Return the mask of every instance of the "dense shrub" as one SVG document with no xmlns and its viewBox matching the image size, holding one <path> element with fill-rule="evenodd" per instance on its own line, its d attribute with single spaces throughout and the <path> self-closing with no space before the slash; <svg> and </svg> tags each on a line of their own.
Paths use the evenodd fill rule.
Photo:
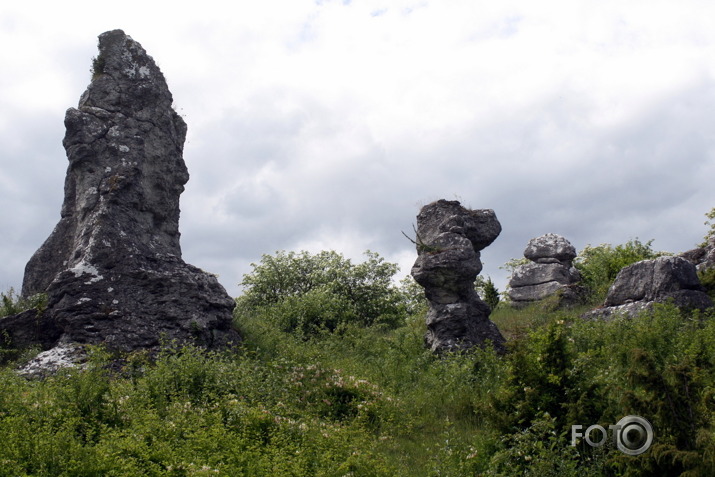
<svg viewBox="0 0 715 477">
<path fill-rule="evenodd" d="M 665 304 L 631 319 L 584 321 L 572 310 L 551 311 L 536 306 L 514 311 L 502 306 L 492 315 L 503 333 L 510 337 L 509 354 L 497 356 L 491 347 L 435 356 L 424 348 L 424 303 L 418 289 L 412 288 L 411 314 L 391 326 L 366 326 L 345 294 L 331 293 L 335 288 L 316 286 L 273 301 L 242 303 L 237 312 L 244 339 L 239 353 L 207 352 L 191 347 L 168 346 L 156 357 L 137 352 L 118 360 L 96 348 L 86 370 L 71 370 L 41 381 L 27 381 L 15 374 L 11 365 L 0 370 L 0 475 L 145 475 L 178 476 L 195 475 L 392 476 L 631 475 L 715 475 L 715 316 L 711 313 L 687 314 Z M 648 418 L 656 432 L 652 447 L 640 456 L 625 455 L 609 441 L 597 449 L 580 440 L 571 446 L 571 426 L 598 424 L 606 428 L 628 414 Z M 301 334 L 305 322 L 307 332 L 337 326 L 341 333 L 314 332 L 307 341 Z M 313 322 L 298 321 L 310 315 L 319 317 Z"/>
<path fill-rule="evenodd" d="M 562 477 L 589 475 L 604 475 L 596 472 L 585 474 L 583 466 L 579 465 L 580 456 L 576 448 L 564 445 L 566 436 L 548 413 L 543 413 L 538 419 L 534 419 L 526 429 L 503 437 L 503 448 L 492 456 L 486 476 L 528 476 L 541 477 L 545 476 Z M 596 470 L 593 465 L 588 467 L 590 471 Z"/>
<path fill-rule="evenodd" d="M 538 416 L 548 414 L 560 428 L 565 425 L 569 390 L 572 386 L 570 370 L 573 358 L 572 353 L 567 344 L 567 336 L 563 321 L 559 320 L 532 332 L 529 340 L 518 340 L 512 344 L 512 352 L 509 357 L 510 371 L 508 376 L 511 394 L 500 402 L 500 406 L 509 417 L 508 428 L 524 429 Z"/>
<path fill-rule="evenodd" d="M 609 288 L 615 279 L 619 271 L 626 266 L 642 260 L 651 259 L 664 255 L 666 253 L 654 251 L 651 246 L 653 240 L 643 243 L 636 238 L 624 244 L 613 246 L 609 244 L 603 244 L 595 247 L 587 246 L 580 252 L 574 262 L 574 266 L 579 270 L 582 276 L 582 283 L 587 289 L 591 302 L 596 303 L 604 300 Z"/>
<path fill-rule="evenodd" d="M 27 298 L 23 298 L 16 294 L 14 289 L 10 288 L 7 292 L 0 292 L 0 318 L 16 314 L 29 309 L 36 309 L 40 311 L 46 307 L 47 296 L 44 294 L 37 294 Z"/>
<path fill-rule="evenodd" d="M 260 264 L 252 264 L 253 271 L 245 275 L 242 284 L 245 292 L 237 301 L 241 313 L 261 313 L 266 319 L 275 320 L 282 330 L 287 332 L 298 331 L 307 337 L 323 331 L 335 331 L 341 324 L 354 323 L 366 326 L 381 323 L 395 327 L 404 320 L 409 302 L 406 294 L 391 282 L 398 269 L 396 264 L 386 262 L 376 253 L 366 252 L 367 260 L 356 265 L 336 252 L 321 252 L 315 255 L 304 251 L 300 253 L 290 252 L 279 252 L 273 256 L 264 254 Z"/>
<path fill-rule="evenodd" d="M 494 396 L 495 408 L 505 417 L 494 424 L 504 433 L 503 449 L 495 454 L 491 469 L 507 475 L 524 472 L 526 462 L 534 462 L 537 468 L 550 461 L 565 475 L 576 475 L 576 471 L 591 475 L 712 475 L 715 470 L 715 454 L 710 447 L 714 440 L 715 393 L 713 389 L 715 377 L 715 317 L 711 314 L 690 316 L 669 305 L 659 305 L 649 312 L 632 319 L 620 318 L 607 322 L 594 322 L 577 319 L 569 323 L 558 319 L 533 331 L 527 336 L 512 343 L 512 352 L 508 355 L 509 371 L 501 394 Z M 572 450 L 564 449 L 570 441 L 569 426 L 597 424 L 607 427 L 627 415 L 639 415 L 649 420 L 657 434 L 650 451 L 635 457 L 626 455 L 617 450 L 610 439 L 603 448 L 593 448 L 582 442 Z"/>
</svg>

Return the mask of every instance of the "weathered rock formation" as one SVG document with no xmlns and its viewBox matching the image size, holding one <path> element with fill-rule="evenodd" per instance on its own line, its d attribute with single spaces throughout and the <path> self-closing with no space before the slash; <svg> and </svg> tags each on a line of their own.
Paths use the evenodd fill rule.
<svg viewBox="0 0 715 477">
<path fill-rule="evenodd" d="M 494 323 L 489 320 L 490 307 L 480 299 L 475 289 L 475 280 L 481 270 L 480 251 L 492 243 L 501 231 L 501 226 L 492 210 L 470 210 L 462 207 L 458 201 L 439 200 L 423 207 L 417 216 L 416 241 L 418 257 L 410 273 L 423 288 L 430 307 L 426 319 L 428 331 L 425 338 L 428 346 L 435 352 L 452 351 L 471 348 L 476 345 L 482 345 L 489 339 L 498 351 L 503 351 L 504 339 Z"/>
<path fill-rule="evenodd" d="M 709 238 L 704 246 L 693 249 L 683 253 L 680 256 L 692 263 L 696 266 L 697 271 L 702 271 L 706 269 L 715 268 L 715 235 Z"/>
<path fill-rule="evenodd" d="M 508 294 L 513 306 L 520 307 L 530 304 L 551 296 L 558 295 L 561 304 L 570 304 L 576 301 L 579 295 L 579 289 L 575 286 L 580 280 L 580 275 L 577 269 L 573 267 L 573 261 L 577 254 L 575 249 L 569 241 L 560 235 L 550 233 L 530 240 L 523 254 L 530 262 L 515 268 L 509 283 L 510 288 Z"/>
<path fill-rule="evenodd" d="M 52 233 L 27 264 L 22 289 L 23 297 L 45 292 L 48 308 L 38 315 L 34 310 L 0 322 L 0 329 L 6 330 L 15 346 L 40 343 L 46 349 L 61 343 L 104 343 L 112 349 L 122 350 L 155 347 L 164 339 L 215 347 L 239 341 L 239 335 L 231 327 L 234 302 L 214 276 L 184 262 L 181 257 L 179 222 L 179 197 L 189 176 L 183 157 L 183 146 L 187 129 L 185 122 L 172 108 L 172 98 L 163 75 L 153 60 L 137 42 L 119 29 L 99 35 L 99 55 L 94 61 L 94 78 L 80 99 L 78 108 L 69 108 L 65 118 L 66 134 L 63 142 L 69 162 L 65 183 L 65 196 L 60 220 Z"/>
<path fill-rule="evenodd" d="M 687 309 L 705 309 L 714 305 L 707 294 L 703 292 L 693 264 L 681 257 L 667 256 L 654 259 L 641 261 L 623 268 L 618 274 L 613 284 L 610 288 L 603 307 L 587 313 L 583 317 L 590 318 L 607 318 L 616 314 L 632 316 L 651 308 L 654 303 L 660 303 L 671 301 L 680 308 Z"/>
</svg>

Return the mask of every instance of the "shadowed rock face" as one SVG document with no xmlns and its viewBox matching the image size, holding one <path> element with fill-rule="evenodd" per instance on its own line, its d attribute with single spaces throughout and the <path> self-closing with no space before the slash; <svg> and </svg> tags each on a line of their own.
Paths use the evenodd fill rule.
<svg viewBox="0 0 715 477">
<path fill-rule="evenodd" d="M 713 306 L 713 302 L 703 290 L 698 278 L 695 265 L 682 257 L 666 256 L 654 259 L 641 261 L 623 268 L 618 274 L 613 284 L 610 288 L 603 307 L 584 314 L 584 318 L 607 318 L 617 315 L 633 316 L 652 307 L 654 303 L 661 303 L 670 301 L 680 308 L 688 310 L 696 309 L 703 310 Z"/>
<path fill-rule="evenodd" d="M 49 324 L 62 342 L 105 343 L 112 348 L 126 350 L 156 346 L 162 338 L 192 342 L 211 347 L 239 341 L 238 335 L 231 327 L 233 300 L 213 276 L 183 262 L 179 238 L 179 198 L 189 177 L 182 153 L 187 128 L 185 122 L 172 108 L 172 97 L 161 71 L 140 45 L 119 29 L 99 35 L 99 54 L 94 63 L 94 78 L 80 99 L 78 108 L 69 108 L 65 118 L 66 133 L 63 143 L 69 160 L 61 218 L 51 235 L 27 264 L 22 290 L 23 297 L 46 292 L 49 304 L 42 318 Z M 18 345 L 32 333 L 6 325 Z"/>
<path fill-rule="evenodd" d="M 504 339 L 494 324 L 489 320 L 490 308 L 478 296 L 474 287 L 476 277 L 481 270 L 480 251 L 493 242 L 502 230 L 493 210 L 470 210 L 462 207 L 458 201 L 439 200 L 423 207 L 417 217 L 417 245 L 418 257 L 411 271 L 413 277 L 424 289 L 430 308 L 426 319 L 428 330 L 425 338 L 428 346 L 436 352 L 466 349 L 490 340 L 498 351 L 503 351 Z"/>
<path fill-rule="evenodd" d="M 715 236 L 708 238 L 707 242 L 701 247 L 695 248 L 679 255 L 695 265 L 698 272 L 701 272 L 711 268 L 715 268 Z"/>
</svg>

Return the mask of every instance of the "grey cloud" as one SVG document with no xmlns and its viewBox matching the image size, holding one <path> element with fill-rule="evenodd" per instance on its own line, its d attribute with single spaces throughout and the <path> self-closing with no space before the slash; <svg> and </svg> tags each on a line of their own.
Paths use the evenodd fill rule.
<svg viewBox="0 0 715 477">
<path fill-rule="evenodd" d="M 63 192 L 64 173 L 67 163 L 60 143 L 64 133 L 62 126 L 62 117 L 53 116 L 43 112 L 29 114 L 13 110 L 12 121 L 0 129 L 0 144 L 4 145 L 0 158 L 0 182 L 2 189 L 0 196 L 0 221 L 3 225 L 1 235 L 2 241 L 0 249 L 0 288 L 14 287 L 17 291 L 21 284 L 25 263 L 49 234 L 58 220 Z"/>
<path fill-rule="evenodd" d="M 503 281 L 505 273 L 497 268 L 509 259 L 520 256 L 528 239 L 549 232 L 562 233 L 580 249 L 587 244 L 620 243 L 639 236 L 642 240 L 657 239 L 653 246 L 679 251 L 689 248 L 702 229 L 702 214 L 710 208 L 711 191 L 702 189 L 710 178 L 697 173 L 710 167 L 713 149 L 709 135 L 703 133 L 711 103 L 701 103 L 699 112 L 673 118 L 673 110 L 683 99 L 678 95 L 663 100 L 623 129 L 602 130 L 553 119 L 547 104 L 538 117 L 520 122 L 500 122 L 497 127 L 473 126 L 473 130 L 460 136 L 461 141 L 431 150 L 385 150 L 376 146 L 358 161 L 350 161 L 319 181 L 291 185 L 297 203 L 288 208 L 280 202 L 260 201 L 258 213 L 249 213 L 244 207 L 253 207 L 250 189 L 236 189 L 225 201 L 234 212 L 236 253 L 246 261 L 257 260 L 260 254 L 286 248 L 323 233 L 356 227 L 375 237 L 370 247 L 384 254 L 412 250 L 400 231 L 409 231 L 420 204 L 439 198 L 459 199 L 472 208 L 494 207 L 505 231 L 484 254 L 485 273 Z M 694 219 L 675 232 L 660 224 L 666 211 L 683 206 L 683 214 Z M 514 140 L 526 131 L 538 131 L 542 120 L 552 120 L 557 130 L 549 137 L 540 137 L 535 133 L 515 149 Z M 699 210 L 691 210 L 694 197 L 700 198 Z M 291 163 L 289 169 L 300 170 L 300 163 Z M 554 152 L 563 155 L 554 165 Z M 575 144 L 564 149 L 561 140 Z M 689 92 L 685 96 L 697 96 L 697 92 Z"/>
<path fill-rule="evenodd" d="M 471 208 L 494 208 L 503 227 L 502 235 L 483 254 L 484 274 L 494 277 L 503 288 L 505 273 L 497 268 L 509 259 L 520 256 L 529 238 L 549 232 L 562 233 L 579 249 L 588 244 L 621 243 L 631 238 L 656 239 L 654 246 L 675 252 L 689 248 L 704 235 L 703 215 L 715 202 L 711 181 L 715 170 L 715 136 L 710 132 L 715 108 L 715 89 L 710 77 L 654 100 L 649 108 L 608 126 L 593 119 L 600 107 L 587 93 L 555 87 L 528 103 L 485 113 L 477 103 L 472 121 L 422 132 L 405 131 L 408 141 L 398 144 L 369 129 L 366 113 L 346 98 L 334 104 L 305 92 L 260 86 L 242 101 L 227 97 L 226 110 L 187 108 L 201 117 L 188 117 L 189 139 L 184 152 L 191 177 L 182 199 L 181 232 L 185 260 L 218 275 L 231 294 L 236 292 L 236 283 L 262 255 L 313 241 L 332 243 L 329 238 L 355 235 L 356 247 L 394 256 L 415 252 L 401 232 L 409 233 L 420 206 L 438 198 L 458 199 Z M 12 227 L 3 229 L 0 262 L 0 285 L 19 286 L 25 262 L 47 236 L 59 217 L 66 160 L 61 145 L 63 111 L 26 115 L 4 108 L 3 118 L 13 118 L 0 128 L 2 151 L 0 218 Z M 79 85 L 65 106 L 72 106 L 88 81 L 89 50 L 82 49 L 62 71 L 79 71 L 71 81 Z M 214 93 L 206 83 L 182 84 L 180 68 L 166 74 L 182 88 L 173 91 L 178 104 L 191 104 L 192 87 L 201 99 Z M 356 151 L 342 150 L 344 138 L 357 143 Z M 233 46 L 225 42 L 222 52 L 229 53 Z"/>
</svg>

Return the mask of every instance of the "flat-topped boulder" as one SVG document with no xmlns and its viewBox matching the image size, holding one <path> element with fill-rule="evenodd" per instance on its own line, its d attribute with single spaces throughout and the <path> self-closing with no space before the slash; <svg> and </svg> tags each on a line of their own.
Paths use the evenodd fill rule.
<svg viewBox="0 0 715 477">
<path fill-rule="evenodd" d="M 576 251 L 572 244 L 565 238 L 557 234 L 551 233 L 531 239 L 528 243 L 524 253 L 524 257 L 536 263 L 554 263 L 571 264 L 577 255 Z"/>
<path fill-rule="evenodd" d="M 27 264 L 22 289 L 24 297 L 40 293 L 47 294 L 47 306 L 37 318 L 0 320 L 0 329 L 8 334 L 13 344 L 19 346 L 39 343 L 46 349 L 59 343 L 104 344 L 113 349 L 127 351 L 158 346 L 162 340 L 175 340 L 210 347 L 225 346 L 239 341 L 239 335 L 232 327 L 233 300 L 214 276 L 182 261 L 179 227 L 179 198 L 189 177 L 183 157 L 183 147 L 187 129 L 185 122 L 172 108 L 173 99 L 162 73 L 140 44 L 119 29 L 99 35 L 99 53 L 94 62 L 93 80 L 81 97 L 77 108 L 69 108 L 65 118 L 66 133 L 63 143 L 69 162 L 59 223 Z M 32 324 L 45 323 L 41 330 Z"/>
<path fill-rule="evenodd" d="M 513 306 L 522 307 L 539 301 L 552 296 L 558 296 L 560 304 L 571 304 L 577 302 L 582 290 L 576 285 L 581 281 L 580 273 L 573 265 L 573 261 L 577 254 L 575 249 L 569 241 L 560 235 L 550 233 L 529 240 L 523 256 L 530 261 L 517 267 L 510 278 L 508 295 Z"/>
</svg>

